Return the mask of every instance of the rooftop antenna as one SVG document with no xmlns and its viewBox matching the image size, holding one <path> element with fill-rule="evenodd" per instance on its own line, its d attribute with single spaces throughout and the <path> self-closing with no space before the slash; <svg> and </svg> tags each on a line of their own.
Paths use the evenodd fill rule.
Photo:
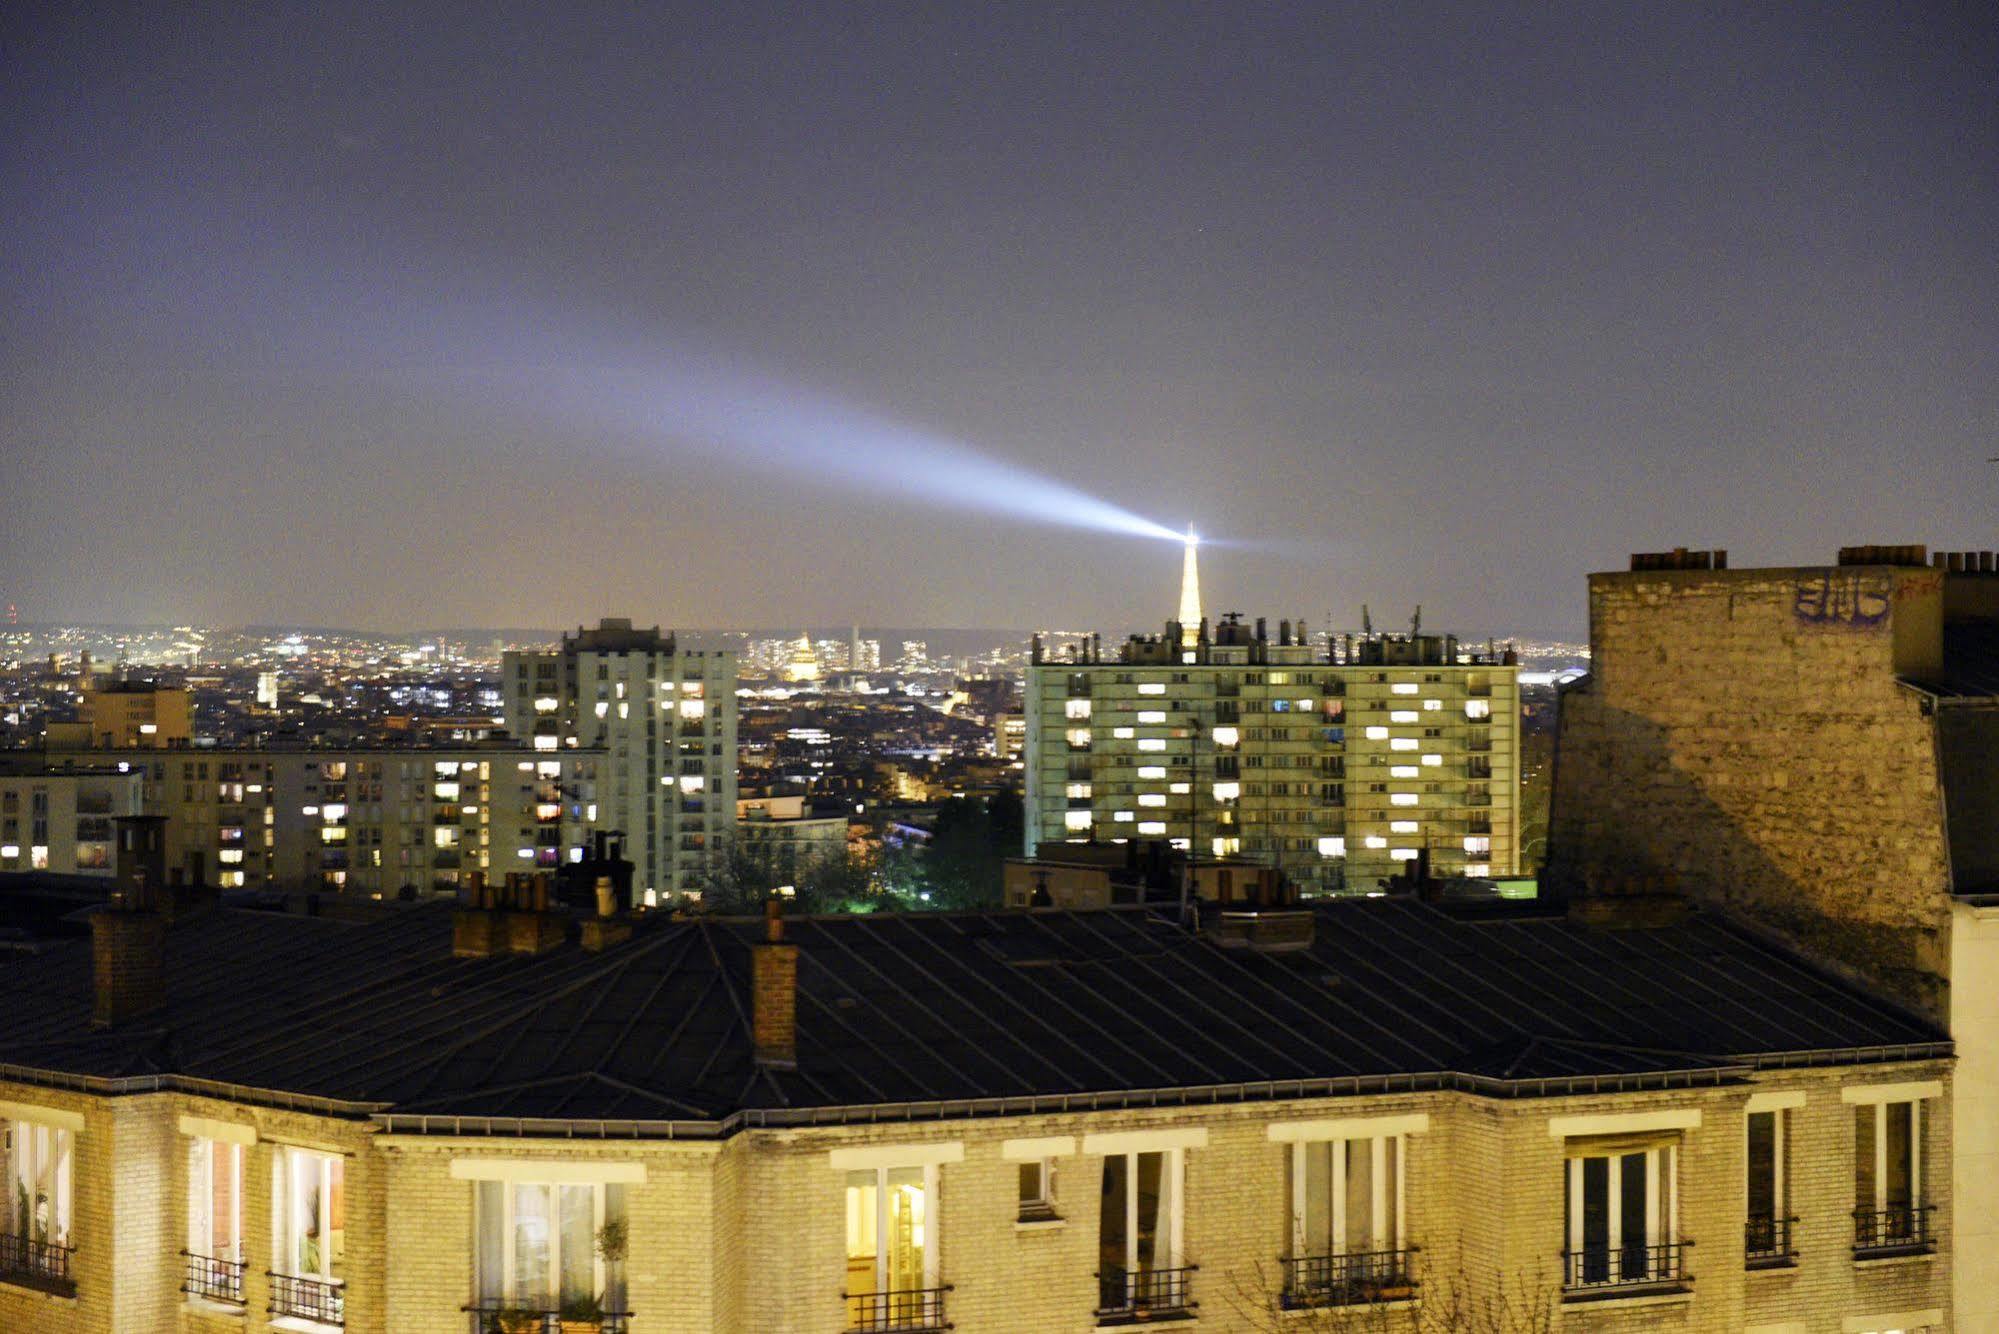
<svg viewBox="0 0 1999 1334">
<path fill-rule="evenodd" d="M 1368 605 L 1363 602 L 1362 615 L 1362 623 L 1363 635 L 1371 635 L 1372 631 L 1371 620 Z"/>
<path fill-rule="evenodd" d="M 1417 603 L 1412 619 L 1412 624 L 1411 635 L 1412 639 L 1420 636 L 1421 612 L 1421 605 Z"/>
</svg>

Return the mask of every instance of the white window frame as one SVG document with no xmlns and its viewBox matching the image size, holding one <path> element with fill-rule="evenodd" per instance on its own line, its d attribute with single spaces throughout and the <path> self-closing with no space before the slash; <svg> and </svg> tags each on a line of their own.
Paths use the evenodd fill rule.
<svg viewBox="0 0 1999 1334">
<path fill-rule="evenodd" d="M 332 1275 L 332 1243 L 333 1167 L 339 1165 L 344 1206 L 347 1186 L 345 1157 L 337 1152 L 281 1145 L 273 1178 L 273 1269 L 279 1276 L 307 1279 L 344 1289 L 346 1277 Z M 298 1258 L 297 1238 L 292 1232 L 294 1221 L 291 1193 L 294 1187 L 293 1160 L 303 1158 L 317 1161 L 318 1188 L 319 1272 L 306 1273 Z"/>
<path fill-rule="evenodd" d="M 589 1189 L 592 1193 L 591 1243 L 592 1261 L 591 1297 L 603 1300 L 609 1287 L 609 1267 L 595 1243 L 608 1218 L 609 1185 L 614 1183 L 607 1179 L 560 1180 L 552 1173 L 549 1179 L 523 1179 L 515 1175 L 491 1174 L 482 1179 L 497 1181 L 500 1271 L 498 1289 L 500 1302 L 510 1304 L 525 1297 L 516 1290 L 516 1258 L 517 1191 L 526 1188 L 549 1191 L 548 1291 L 541 1296 L 550 1312 L 558 1309 L 562 1274 L 561 1191 L 565 1189 Z M 488 1301 L 486 1275 L 476 1272 L 483 1251 L 482 1234 L 484 1219 L 476 1203 L 481 1193 L 475 1186 L 475 1213 L 473 1227 L 475 1294 Z"/>
<path fill-rule="evenodd" d="M 1162 1153 L 1161 1182 L 1168 1201 L 1167 1254 L 1163 1257 L 1155 1257 L 1153 1270 L 1177 1270 L 1185 1267 L 1184 1225 L 1185 1205 L 1185 1148 L 1174 1146 L 1155 1148 L 1137 1148 L 1105 1154 L 1107 1170 L 1109 1158 L 1122 1158 L 1125 1164 L 1124 1219 L 1125 1245 L 1124 1269 L 1129 1275 L 1138 1272 L 1139 1219 L 1138 1214 L 1138 1157 L 1147 1152 Z"/>
<path fill-rule="evenodd" d="M 1568 1209 L 1567 1249 L 1573 1257 L 1585 1254 L 1585 1185 L 1583 1164 L 1600 1158 L 1607 1161 L 1605 1190 L 1606 1236 L 1605 1249 L 1616 1277 L 1603 1287 L 1671 1279 L 1676 1275 L 1655 1273 L 1650 1248 L 1679 1244 L 1680 1238 L 1677 1174 L 1678 1142 L 1673 1142 L 1641 1150 L 1565 1156 Z M 1646 1274 L 1639 1276 L 1626 1275 L 1622 1267 L 1623 1243 L 1622 1158 L 1641 1151 L 1646 1157 L 1644 1178 L 1647 1203 L 1647 1223 L 1657 1230 L 1648 1242 Z"/>
<path fill-rule="evenodd" d="M 1877 1214 L 1888 1212 L 1888 1168 L 1887 1119 L 1890 1106 L 1905 1105 L 1910 1109 L 1909 1209 L 1919 1211 L 1925 1204 L 1924 1158 L 1923 1151 L 1924 1126 L 1923 1097 L 1906 1097 L 1856 1102 L 1857 1106 L 1872 1106 L 1874 1118 L 1873 1147 L 1874 1152 L 1873 1175 L 1874 1192 L 1873 1211 Z M 1857 1179 L 1859 1165 L 1856 1160 L 1855 1169 Z M 1856 1197 L 1856 1208 L 1861 1203 Z"/>
<path fill-rule="evenodd" d="M 868 1294 L 848 1294 L 853 1297 L 878 1295 L 893 1291 L 888 1286 L 888 1247 L 885 1240 L 890 1236 L 890 1201 L 888 1179 L 891 1173 L 920 1169 L 923 1175 L 924 1207 L 923 1290 L 939 1288 L 941 1233 L 939 1229 L 938 1193 L 939 1167 L 937 1161 L 893 1164 L 880 1162 L 847 1168 L 847 1172 L 872 1172 L 874 1176 L 875 1227 L 874 1288 Z M 850 1263 L 853 1256 L 844 1257 Z"/>
<path fill-rule="evenodd" d="M 6 1121 L 4 1151 L 0 1157 L 6 1176 L 4 1200 L 0 1200 L 0 1233 L 65 1248 L 74 1247 L 77 1127 L 64 1115 L 18 1117 L 19 1112 L 32 1109 L 16 1107 L 17 1118 Z M 45 1156 L 52 1164 L 52 1188 L 46 1237 L 38 1236 L 32 1193 L 28 1219 L 17 1218 L 20 1185 L 39 1180 Z M 27 1230 L 16 1231 L 17 1224 Z"/>
<path fill-rule="evenodd" d="M 246 1245 L 244 1234 L 244 1146 L 240 1143 L 199 1136 L 189 1140 L 189 1173 L 188 1250 L 192 1256 L 240 1265 L 245 1263 Z M 227 1221 L 229 1236 L 233 1238 L 233 1254 L 217 1254 L 214 1245 L 216 1226 L 213 1207 L 218 1155 L 225 1155 L 230 1185 L 231 1215 Z"/>
<path fill-rule="evenodd" d="M 1334 1240 L 1330 1255 L 1351 1254 L 1347 1242 L 1347 1178 L 1350 1144 L 1367 1142 L 1371 1156 L 1370 1169 L 1372 1230 L 1364 1253 L 1406 1250 L 1406 1169 L 1408 1140 L 1405 1134 L 1393 1133 L 1294 1141 L 1291 1147 L 1291 1255 L 1301 1257 L 1318 1252 L 1307 1250 L 1305 1185 L 1309 1150 L 1330 1144 L 1331 1166 L 1328 1177 L 1328 1208 Z M 1385 1219 L 1391 1188 L 1394 1207 L 1394 1236 L 1387 1236 Z M 1395 1146 L 1395 1166 L 1392 1183 L 1385 1165 L 1391 1140 Z"/>
</svg>

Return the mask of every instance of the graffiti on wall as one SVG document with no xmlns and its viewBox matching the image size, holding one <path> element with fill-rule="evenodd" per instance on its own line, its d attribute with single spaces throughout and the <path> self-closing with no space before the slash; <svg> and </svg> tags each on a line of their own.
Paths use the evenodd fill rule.
<svg viewBox="0 0 1999 1334">
<path fill-rule="evenodd" d="M 1873 628 L 1885 623 L 1892 603 L 1885 592 L 1864 586 L 1858 574 L 1824 573 L 1801 579 L 1795 588 L 1794 613 L 1799 622 L 1810 625 L 1849 628 Z"/>
</svg>

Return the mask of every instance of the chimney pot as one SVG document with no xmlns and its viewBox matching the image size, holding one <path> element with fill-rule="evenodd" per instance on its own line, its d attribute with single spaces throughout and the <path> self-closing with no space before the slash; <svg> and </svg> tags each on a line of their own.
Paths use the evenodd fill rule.
<svg viewBox="0 0 1999 1334">
<path fill-rule="evenodd" d="M 766 942 L 752 946 L 752 1034 L 757 1064 L 787 1068 L 796 1066 L 797 1043 L 796 1030 L 798 946 L 783 943 L 782 903 L 774 897 L 766 904 Z"/>
<path fill-rule="evenodd" d="M 132 904 L 132 899 L 114 900 L 113 905 L 91 915 L 94 994 L 91 1025 L 104 1028 L 160 1011 L 165 1003 L 164 942 L 167 922 L 161 914 Z"/>
</svg>

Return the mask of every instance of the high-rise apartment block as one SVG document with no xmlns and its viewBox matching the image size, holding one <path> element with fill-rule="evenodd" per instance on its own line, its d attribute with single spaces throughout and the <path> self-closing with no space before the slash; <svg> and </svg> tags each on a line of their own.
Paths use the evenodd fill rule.
<svg viewBox="0 0 1999 1334">
<path fill-rule="evenodd" d="M 1201 856 L 1241 856 L 1279 867 L 1307 889 L 1368 891 L 1426 851 L 1434 875 L 1513 876 L 1518 860 L 1519 719 L 1517 666 L 1512 653 L 1467 653 L 1450 636 L 1368 635 L 1321 653 L 1285 621 L 1273 641 L 1261 620 L 1253 628 L 1231 615 L 1213 629 L 1170 621 L 1162 637 L 1133 637 L 1110 659 L 1092 642 L 1065 660 L 1046 659 L 1037 644 L 1028 675 L 1026 741 L 1026 844 L 1031 856 L 1042 843 L 1164 839 Z"/>
<path fill-rule="evenodd" d="M 603 750 L 597 773 L 598 827 L 624 834 L 626 854 L 635 865 L 634 887 L 642 902 L 700 890 L 709 858 L 734 831 L 736 810 L 736 661 L 733 652 L 684 649 L 657 628 L 636 630 L 629 619 L 604 618 L 596 629 L 580 628 L 552 652 L 508 652 L 503 661 L 503 707 L 509 732 L 550 758 L 574 750 Z"/>
</svg>

